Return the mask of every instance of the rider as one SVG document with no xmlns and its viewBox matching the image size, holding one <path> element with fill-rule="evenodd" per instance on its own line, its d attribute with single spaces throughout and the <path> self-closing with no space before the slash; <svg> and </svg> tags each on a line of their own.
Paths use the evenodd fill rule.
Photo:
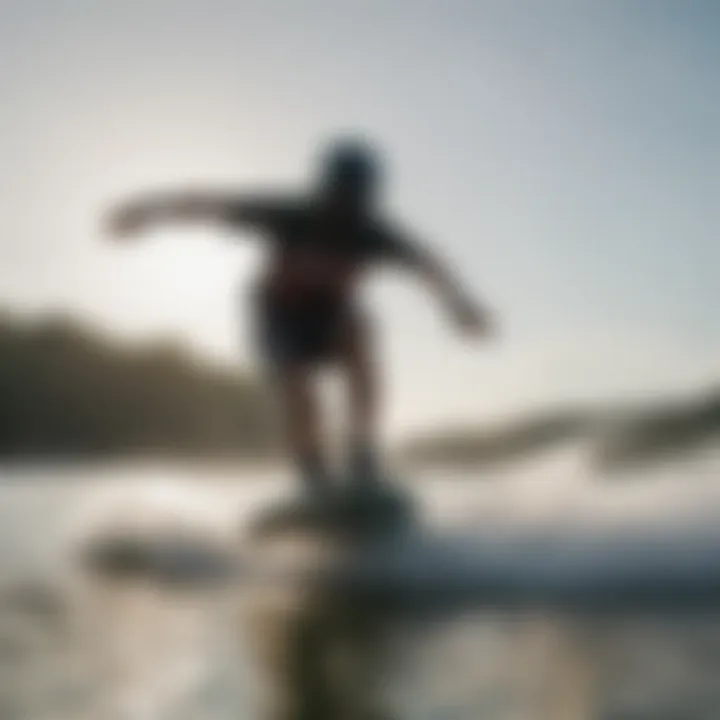
<svg viewBox="0 0 720 720">
<path fill-rule="evenodd" d="M 330 477 L 323 457 L 317 403 L 312 381 L 315 370 L 328 363 L 344 369 L 349 385 L 351 432 L 351 478 L 358 483 L 371 482 L 378 477 L 375 454 L 378 404 L 375 368 L 369 323 L 356 302 L 356 289 L 365 270 L 384 262 L 412 269 L 425 278 L 448 307 L 454 320 L 464 331 L 482 333 L 490 328 L 488 314 L 471 300 L 445 266 L 409 236 L 385 219 L 376 203 L 383 176 L 380 159 L 367 143 L 350 139 L 334 142 L 325 154 L 317 187 L 306 196 L 283 197 L 274 195 L 256 196 L 235 193 L 191 191 L 136 198 L 115 208 L 110 215 L 110 230 L 117 236 L 127 236 L 160 221 L 217 221 L 237 229 L 252 227 L 267 238 L 272 259 L 257 288 L 256 305 L 260 345 L 267 362 L 273 369 L 284 403 L 288 443 L 306 486 L 319 490 L 327 489 Z"/>
</svg>

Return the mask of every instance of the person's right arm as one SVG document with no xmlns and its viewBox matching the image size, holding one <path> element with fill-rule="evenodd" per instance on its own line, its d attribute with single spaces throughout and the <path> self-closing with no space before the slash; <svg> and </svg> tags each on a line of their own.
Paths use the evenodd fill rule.
<svg viewBox="0 0 720 720">
<path fill-rule="evenodd" d="M 229 223 L 235 225 L 261 223 L 271 211 L 268 200 L 264 199 L 232 193 L 199 191 L 187 191 L 174 193 L 147 195 L 122 202 L 111 209 L 107 217 L 107 227 L 110 233 L 117 237 L 124 237 L 141 232 L 157 224 L 163 223 Z"/>
<path fill-rule="evenodd" d="M 457 273 L 452 270 L 449 264 L 440 258 L 425 245 L 412 236 L 396 227 L 390 228 L 385 227 L 377 236 L 379 256 L 411 270 L 420 276 L 441 300 L 457 324 L 468 333 L 487 335 L 493 333 L 495 326 L 489 308 L 475 300 L 465 288 Z"/>
</svg>

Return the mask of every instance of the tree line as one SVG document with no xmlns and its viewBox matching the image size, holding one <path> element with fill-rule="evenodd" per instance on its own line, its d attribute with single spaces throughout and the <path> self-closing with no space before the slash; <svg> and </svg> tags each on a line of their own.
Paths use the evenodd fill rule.
<svg viewBox="0 0 720 720">
<path fill-rule="evenodd" d="M 0 457 L 75 456 L 154 453 L 262 458 L 276 454 L 280 448 L 278 419 L 269 391 L 255 376 L 211 366 L 171 341 L 126 347 L 69 318 L 61 316 L 47 317 L 37 321 L 20 320 L 0 313 Z"/>
</svg>

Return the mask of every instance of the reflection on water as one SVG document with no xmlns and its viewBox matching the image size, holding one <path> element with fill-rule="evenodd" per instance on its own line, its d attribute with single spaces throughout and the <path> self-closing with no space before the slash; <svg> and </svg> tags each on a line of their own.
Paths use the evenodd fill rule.
<svg viewBox="0 0 720 720">
<path fill-rule="evenodd" d="M 277 483 L 195 482 L 192 477 L 155 470 L 102 472 L 66 470 L 75 480 L 64 484 L 52 478 L 7 472 L 1 493 L 3 547 L 0 602 L 0 718 L 203 720 L 213 718 L 486 718 L 490 720 L 714 718 L 720 702 L 720 616 L 593 616 L 546 611 L 479 610 L 439 618 L 390 616 L 385 608 L 307 585 L 170 584 L 139 574 L 121 579 L 89 577 L 74 567 L 65 551 L 79 535 L 120 528 L 140 535 L 183 527 L 232 548 L 237 545 L 238 517 L 280 490 Z M 555 522 L 546 499 L 538 496 L 521 505 L 529 485 L 521 478 L 498 491 L 448 482 L 445 488 L 424 483 L 420 493 L 435 512 L 434 523 L 447 529 L 464 522 L 491 523 L 512 506 L 514 515 L 504 523 Z M 639 488 L 588 488 L 563 493 L 558 515 L 577 518 L 591 506 L 596 514 L 639 511 Z M 708 498 L 717 497 L 705 465 L 696 489 L 683 488 L 685 495 L 696 493 L 697 508 L 708 509 Z M 655 492 L 656 504 L 645 512 L 647 521 L 672 509 L 675 491 L 669 483 Z M 544 485 L 549 496 L 560 486 Z M 144 482 L 134 484 L 128 477 L 135 474 Z M 568 512 L 568 496 L 578 500 Z"/>
</svg>

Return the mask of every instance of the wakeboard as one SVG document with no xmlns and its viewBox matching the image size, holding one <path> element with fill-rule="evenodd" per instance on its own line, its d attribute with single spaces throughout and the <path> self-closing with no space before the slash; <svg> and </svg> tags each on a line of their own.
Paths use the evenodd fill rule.
<svg viewBox="0 0 720 720">
<path fill-rule="evenodd" d="M 348 539 L 375 538 L 382 535 L 402 533 L 412 527 L 416 521 L 416 512 L 410 497 L 396 483 L 387 481 L 341 485 L 323 492 L 304 493 L 298 497 L 275 504 L 263 510 L 249 526 L 250 537 L 261 538 L 289 532 L 304 531 L 332 535 Z"/>
</svg>

